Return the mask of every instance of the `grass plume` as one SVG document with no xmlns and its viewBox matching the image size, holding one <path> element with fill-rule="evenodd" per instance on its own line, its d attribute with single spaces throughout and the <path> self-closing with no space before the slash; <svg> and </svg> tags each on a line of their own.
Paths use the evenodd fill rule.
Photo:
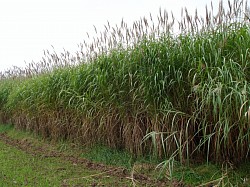
<svg viewBox="0 0 250 187">
<path fill-rule="evenodd" d="M 201 157 L 209 160 L 218 161 L 227 160 L 238 162 L 249 158 L 250 143 L 249 120 L 243 114 L 248 111 L 250 91 L 249 79 L 250 69 L 250 55 L 249 10 L 245 1 L 228 1 L 228 13 L 224 10 L 221 2 L 216 16 L 206 6 L 206 13 L 205 18 L 199 17 L 196 10 L 194 17 L 184 8 L 181 21 L 177 21 L 165 11 L 160 10 L 156 24 L 152 16 L 135 21 L 130 28 L 123 20 L 120 26 L 111 27 L 109 23 L 105 26 L 105 30 L 90 43 L 85 41 L 79 45 L 79 51 L 74 54 L 65 51 L 60 54 L 44 50 L 44 58 L 38 63 L 32 62 L 24 70 L 16 67 L 1 73 L 0 90 L 0 118 L 3 122 L 10 121 L 18 128 L 28 129 L 53 139 L 67 139 L 84 144 L 102 143 L 112 147 L 125 149 L 137 155 L 148 153 L 163 157 L 174 157 L 184 162 Z M 176 24 L 180 30 L 179 34 L 173 34 Z"/>
</svg>

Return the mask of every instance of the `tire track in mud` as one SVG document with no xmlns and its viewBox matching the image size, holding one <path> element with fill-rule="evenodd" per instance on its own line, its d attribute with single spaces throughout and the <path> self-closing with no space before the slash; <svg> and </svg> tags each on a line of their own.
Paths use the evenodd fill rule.
<svg viewBox="0 0 250 187">
<path fill-rule="evenodd" d="M 184 185 L 179 182 L 175 182 L 170 185 L 169 182 L 165 181 L 156 180 L 152 179 L 145 175 L 141 174 L 134 173 L 132 177 L 131 174 L 127 169 L 120 167 L 109 166 L 104 164 L 91 162 L 90 160 L 80 157 L 75 157 L 77 156 L 67 154 L 59 151 L 54 150 L 50 150 L 49 151 L 48 146 L 44 145 L 40 146 L 34 145 L 33 142 L 27 139 L 15 139 L 10 137 L 5 133 L 0 133 L 0 141 L 4 142 L 4 143 L 19 149 L 25 152 L 34 156 L 38 156 L 44 158 L 51 157 L 58 158 L 62 160 L 71 162 L 72 164 L 83 165 L 86 169 L 97 170 L 106 174 L 108 174 L 112 176 L 121 178 L 129 180 L 134 180 L 138 183 L 141 184 L 145 184 L 148 186 L 175 186 L 175 187 Z"/>
</svg>

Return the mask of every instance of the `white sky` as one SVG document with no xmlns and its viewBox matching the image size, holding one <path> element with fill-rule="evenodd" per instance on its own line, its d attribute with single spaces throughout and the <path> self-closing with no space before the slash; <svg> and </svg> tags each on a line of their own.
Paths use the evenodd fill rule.
<svg viewBox="0 0 250 187">
<path fill-rule="evenodd" d="M 77 44 L 84 40 L 86 36 L 86 32 L 94 32 L 93 25 L 95 25 L 99 31 L 102 31 L 109 20 L 111 26 L 120 23 L 123 17 L 128 24 L 144 16 L 148 17 L 150 12 L 151 14 L 157 16 L 160 8 L 165 9 L 170 13 L 172 9 L 175 18 L 180 17 L 181 7 L 187 7 L 189 12 L 194 13 L 196 6 L 199 14 L 204 13 L 206 4 L 210 5 L 211 0 L 0 0 L 0 72 L 14 66 L 20 67 L 25 66 L 25 61 L 29 64 L 32 60 L 39 61 L 43 55 L 43 49 L 52 50 L 51 44 L 55 47 L 56 51 L 64 49 L 74 52 L 77 48 Z M 217 5 L 219 1 L 214 0 L 212 4 Z"/>
</svg>

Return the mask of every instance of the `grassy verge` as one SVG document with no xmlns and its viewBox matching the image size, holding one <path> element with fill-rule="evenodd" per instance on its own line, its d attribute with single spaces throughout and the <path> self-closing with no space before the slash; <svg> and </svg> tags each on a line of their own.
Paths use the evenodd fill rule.
<svg viewBox="0 0 250 187">
<path fill-rule="evenodd" d="M 114 179 L 104 175 L 98 175 L 98 178 L 92 177 L 92 175 L 98 174 L 96 171 L 86 170 L 80 166 L 75 166 L 69 163 L 59 160 L 55 158 L 42 158 L 30 155 L 27 154 L 15 148 L 6 145 L 0 142 L 1 151 L 0 158 L 1 169 L 0 170 L 0 186 L 51 186 L 76 185 L 78 184 L 91 185 L 95 183 L 102 184 L 114 183 L 114 180 L 119 181 L 118 179 Z"/>
<path fill-rule="evenodd" d="M 101 172 L 97 170 L 89 169 L 79 164 L 75 164 L 56 157 L 44 157 L 40 155 L 35 155 L 29 154 L 10 145 L 8 145 L 0 141 L 0 150 L 1 148 L 0 157 L 0 186 L 6 187 L 9 186 L 59 186 L 111 186 L 115 185 L 118 186 L 130 186 L 130 181 L 122 178 L 112 176 L 106 172 Z M 16 138 L 24 137 L 22 133 L 17 133 L 16 131 L 15 135 L 20 135 Z M 10 128 L 7 128 L 1 126 L 1 131 L 5 131 Z M 30 136 L 26 136 L 26 138 L 33 138 Z M 14 134 L 11 129 L 10 134 Z"/>
<path fill-rule="evenodd" d="M 0 134 L 4 134 L 3 133 L 14 140 L 19 140 L 18 144 L 23 144 L 28 142 L 29 147 L 33 147 L 33 152 L 28 148 L 20 150 L 20 147 L 7 144 L 0 140 L 0 146 L 1 150 L 0 155 L 0 186 L 89 186 L 93 185 L 102 186 L 125 186 L 140 185 L 140 180 L 135 178 L 134 183 L 130 179 L 123 177 L 115 176 L 107 171 L 101 171 L 99 166 L 90 168 L 76 162 L 72 163 L 72 159 L 67 159 L 67 157 L 55 156 L 62 153 L 66 155 L 76 155 L 77 158 L 85 158 L 94 163 L 104 164 L 121 168 L 126 168 L 129 175 L 138 174 L 142 174 L 151 178 L 155 181 L 165 180 L 173 186 L 181 183 L 187 186 L 205 186 L 209 184 L 221 186 L 249 186 L 250 170 L 250 163 L 245 163 L 244 165 L 236 167 L 232 166 L 208 164 L 199 164 L 187 166 L 182 165 L 174 161 L 174 172 L 170 174 L 168 169 L 163 170 L 159 169 L 155 169 L 157 160 L 152 158 L 135 158 L 127 152 L 108 148 L 100 145 L 87 148 L 67 142 L 63 141 L 55 143 L 51 142 L 31 133 L 17 130 L 10 125 L 0 125 Z M 151 182 L 142 185 L 157 186 Z M 39 154 L 34 154 L 34 150 L 39 150 Z M 48 156 L 49 153 L 54 153 L 53 156 Z"/>
</svg>

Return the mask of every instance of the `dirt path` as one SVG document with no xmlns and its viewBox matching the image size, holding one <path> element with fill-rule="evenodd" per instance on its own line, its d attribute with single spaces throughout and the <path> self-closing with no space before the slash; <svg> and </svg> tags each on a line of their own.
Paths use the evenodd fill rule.
<svg viewBox="0 0 250 187">
<path fill-rule="evenodd" d="M 28 139 L 24 139 L 20 140 L 18 139 L 14 139 L 10 137 L 5 133 L 0 133 L 0 141 L 4 142 L 4 143 L 15 147 L 25 152 L 34 156 L 45 157 L 53 157 L 61 159 L 65 161 L 71 162 L 72 164 L 81 165 L 86 168 L 90 170 L 97 170 L 103 173 L 120 178 L 130 180 L 132 185 L 135 180 L 137 184 L 141 184 L 143 187 L 143 183 L 144 184 L 148 186 L 169 186 L 169 182 L 156 180 L 150 178 L 145 175 L 135 173 L 131 174 L 127 169 L 119 167 L 109 166 L 103 164 L 97 163 L 92 162 L 86 159 L 79 157 L 78 157 L 54 150 L 49 149 L 49 145 L 35 145 L 32 141 Z M 170 185 L 171 186 L 182 186 L 181 184 L 177 182 L 177 183 Z M 66 180 L 65 183 L 67 182 Z"/>
</svg>

